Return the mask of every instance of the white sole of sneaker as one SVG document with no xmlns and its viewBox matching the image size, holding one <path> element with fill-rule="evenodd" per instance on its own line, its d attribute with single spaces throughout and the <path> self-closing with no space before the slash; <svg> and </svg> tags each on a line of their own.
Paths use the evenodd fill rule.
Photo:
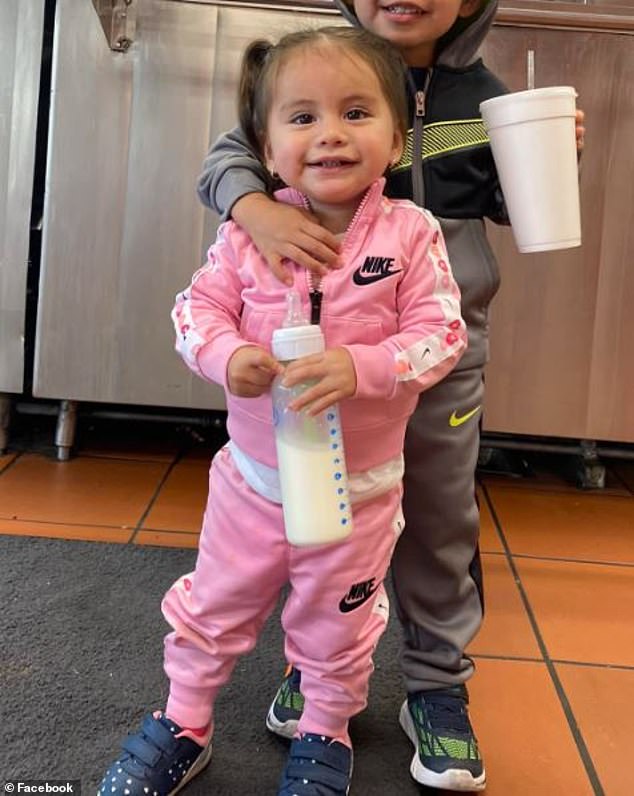
<svg viewBox="0 0 634 796">
<path fill-rule="evenodd" d="M 415 751 L 410 768 L 411 775 L 419 783 L 434 788 L 462 792 L 476 792 L 484 790 L 486 786 L 486 775 L 484 769 L 480 776 L 474 777 L 469 771 L 455 769 L 440 773 L 429 770 L 421 763 L 418 753 L 418 739 L 415 727 L 406 700 L 400 709 L 399 724 L 414 746 Z"/>
<path fill-rule="evenodd" d="M 274 713 L 275 699 L 269 709 L 266 719 L 266 726 L 269 731 L 279 736 L 289 740 L 293 739 L 297 731 L 298 724 L 298 720 L 289 720 L 285 722 L 280 722 L 276 717 Z"/>
<path fill-rule="evenodd" d="M 212 745 L 210 742 L 197 758 L 194 764 L 181 781 L 176 788 L 169 793 L 168 796 L 173 796 L 177 793 L 209 764 L 212 754 Z"/>
</svg>

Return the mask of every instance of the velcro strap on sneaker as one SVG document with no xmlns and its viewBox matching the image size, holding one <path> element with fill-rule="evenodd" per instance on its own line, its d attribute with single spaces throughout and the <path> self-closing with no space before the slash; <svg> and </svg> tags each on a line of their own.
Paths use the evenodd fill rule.
<svg viewBox="0 0 634 796">
<path fill-rule="evenodd" d="M 122 749 L 142 762 L 143 764 L 152 768 L 157 764 L 161 757 L 162 751 L 147 741 L 143 736 L 137 734 L 127 736 L 122 745 Z"/>
<path fill-rule="evenodd" d="M 312 783 L 326 785 L 344 792 L 349 785 L 351 753 L 341 744 L 326 744 L 315 741 L 309 741 L 304 738 L 293 740 L 291 747 L 290 754 L 285 773 L 291 779 L 306 779 Z"/>
<path fill-rule="evenodd" d="M 127 737 L 123 744 L 123 749 L 131 754 L 147 766 L 154 767 L 158 762 L 163 754 L 169 757 L 173 752 L 178 742 L 174 735 L 160 720 L 151 715 L 147 715 L 144 719 L 140 732 Z"/>
<path fill-rule="evenodd" d="M 147 715 L 144 719 L 142 726 L 142 733 L 146 735 L 154 745 L 167 754 L 171 754 L 177 744 L 177 740 L 172 732 L 158 719 L 151 715 Z"/>
<path fill-rule="evenodd" d="M 288 779 L 300 781 L 306 780 L 308 784 L 315 784 L 328 786 L 337 792 L 345 793 L 349 783 L 349 775 L 317 763 L 315 765 L 305 764 L 296 764 L 290 761 L 285 770 L 285 775 Z"/>
</svg>

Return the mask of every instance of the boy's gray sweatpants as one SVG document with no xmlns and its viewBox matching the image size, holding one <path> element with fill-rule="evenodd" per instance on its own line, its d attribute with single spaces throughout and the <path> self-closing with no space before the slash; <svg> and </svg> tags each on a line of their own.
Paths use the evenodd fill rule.
<svg viewBox="0 0 634 796">
<path fill-rule="evenodd" d="M 473 662 L 463 652 L 478 630 L 483 616 L 482 580 L 478 545 L 479 514 L 475 493 L 475 474 L 479 445 L 479 425 L 483 395 L 483 371 L 481 366 L 453 372 L 437 385 L 421 395 L 418 406 L 408 425 L 405 447 L 404 509 L 405 527 L 394 552 L 392 567 L 398 612 L 405 634 L 402 664 L 409 692 L 443 687 L 466 681 L 473 672 Z"/>
</svg>

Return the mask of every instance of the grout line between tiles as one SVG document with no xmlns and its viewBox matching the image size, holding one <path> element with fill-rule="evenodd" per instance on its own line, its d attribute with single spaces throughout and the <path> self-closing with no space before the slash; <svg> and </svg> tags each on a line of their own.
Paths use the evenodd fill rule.
<svg viewBox="0 0 634 796">
<path fill-rule="evenodd" d="M 634 672 L 634 666 L 622 664 L 613 664 L 577 661 L 562 659 L 552 659 L 552 663 L 560 665 L 566 665 L 587 668 L 591 668 L 611 671 L 613 670 Z"/>
<path fill-rule="evenodd" d="M 151 454 L 135 456 L 117 455 L 104 453 L 102 454 L 94 452 L 88 453 L 80 452 L 81 459 L 95 459 L 101 461 L 106 460 L 112 462 L 127 463 L 131 462 L 138 463 L 165 464 L 168 460 L 166 456 L 158 457 L 153 457 Z M 173 456 L 178 456 L 178 453 L 174 453 Z"/>
<path fill-rule="evenodd" d="M 500 655 L 481 653 L 469 653 L 469 658 L 476 660 L 487 660 L 504 661 L 523 662 L 544 664 L 544 659 L 539 657 L 523 656 Z"/>
<path fill-rule="evenodd" d="M 594 662 L 578 661 L 563 659 L 551 659 L 552 663 L 556 665 L 566 665 L 584 668 L 589 668 L 612 671 L 613 670 L 634 672 L 634 666 L 623 664 L 615 664 Z M 505 655 L 501 655 L 482 653 L 469 653 L 469 657 L 475 660 L 489 660 L 502 661 L 521 662 L 545 664 L 544 658 L 538 657 Z"/>
<path fill-rule="evenodd" d="M 144 526 L 138 530 L 145 531 L 156 533 L 162 533 L 178 535 L 191 534 L 200 535 L 200 524 L 196 530 L 187 529 L 179 528 L 181 529 L 173 528 L 160 528 L 149 526 Z"/>
<path fill-rule="evenodd" d="M 512 553 L 514 559 L 518 559 L 570 564 L 579 564 L 623 568 L 634 568 L 634 562 L 627 562 L 611 561 L 596 559 L 570 558 L 558 556 L 551 556 L 534 554 L 518 553 Z M 507 558 L 507 554 L 503 551 L 495 550 L 487 550 L 481 548 L 480 551 L 481 556 L 495 556 Z"/>
<path fill-rule="evenodd" d="M 18 460 L 23 456 L 22 452 L 15 454 L 14 458 L 7 462 L 5 466 L 0 469 L 0 476 L 4 474 L 13 467 Z M 7 454 L 10 455 L 12 454 Z"/>
<path fill-rule="evenodd" d="M 561 563 L 595 565 L 613 567 L 634 568 L 634 562 L 625 562 L 596 559 L 573 558 L 558 556 L 552 556 L 522 553 L 512 553 L 514 559 L 521 559 Z M 505 551 L 483 549 L 481 546 L 480 551 L 481 556 L 495 556 L 507 558 L 507 555 Z"/>
<path fill-rule="evenodd" d="M 567 558 L 555 556 L 550 556 L 531 554 L 512 553 L 514 559 L 519 559 L 536 560 L 560 563 L 585 564 L 590 565 L 596 565 L 612 567 L 634 568 L 634 562 L 624 562 L 600 560 L 595 559 Z"/>
<path fill-rule="evenodd" d="M 510 567 L 530 624 L 548 672 L 550 676 L 575 743 L 594 792 L 595 796 L 605 796 L 605 792 L 578 724 L 564 688 L 548 651 L 513 558 L 511 551 L 489 493 L 487 486 L 481 483 L 480 485 L 496 528 L 500 541 L 504 548 L 509 566 Z"/>
<path fill-rule="evenodd" d="M 5 517 L 0 514 L 0 520 L 4 520 L 8 522 L 19 522 L 30 523 L 34 525 L 45 525 L 76 528 L 99 528 L 117 530 L 126 530 L 131 528 L 131 526 L 125 526 L 114 524 L 108 524 L 81 522 L 82 523 L 67 521 L 62 522 L 53 520 L 44 520 L 32 519 L 28 517 Z"/>
<path fill-rule="evenodd" d="M 144 521 L 155 504 L 161 491 L 169 476 L 183 457 L 183 451 L 179 451 L 175 456 L 166 469 L 146 507 L 134 528 L 128 540 L 128 544 L 134 543 L 135 539 L 142 527 Z"/>
</svg>

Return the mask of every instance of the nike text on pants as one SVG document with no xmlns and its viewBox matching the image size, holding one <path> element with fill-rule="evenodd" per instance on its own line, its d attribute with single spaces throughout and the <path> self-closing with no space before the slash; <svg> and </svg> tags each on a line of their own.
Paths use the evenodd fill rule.
<svg viewBox="0 0 634 796">
<path fill-rule="evenodd" d="M 373 651 L 387 623 L 388 601 L 382 584 L 402 522 L 400 486 L 379 497 L 356 505 L 353 510 L 353 533 L 342 543 L 309 547 L 293 547 L 286 542 L 281 506 L 266 500 L 247 486 L 225 447 L 214 458 L 210 472 L 210 487 L 195 572 L 179 579 L 166 594 L 161 609 L 174 631 L 165 638 L 165 670 L 170 680 L 170 694 L 166 713 L 181 726 L 201 727 L 213 720 L 213 705 L 220 687 L 228 681 L 238 657 L 252 650 L 262 626 L 274 608 L 281 588 L 289 581 L 290 592 L 282 613 L 287 659 L 302 672 L 301 688 L 306 702 L 298 730 L 347 740 L 348 720 L 366 706 Z"/>
</svg>

